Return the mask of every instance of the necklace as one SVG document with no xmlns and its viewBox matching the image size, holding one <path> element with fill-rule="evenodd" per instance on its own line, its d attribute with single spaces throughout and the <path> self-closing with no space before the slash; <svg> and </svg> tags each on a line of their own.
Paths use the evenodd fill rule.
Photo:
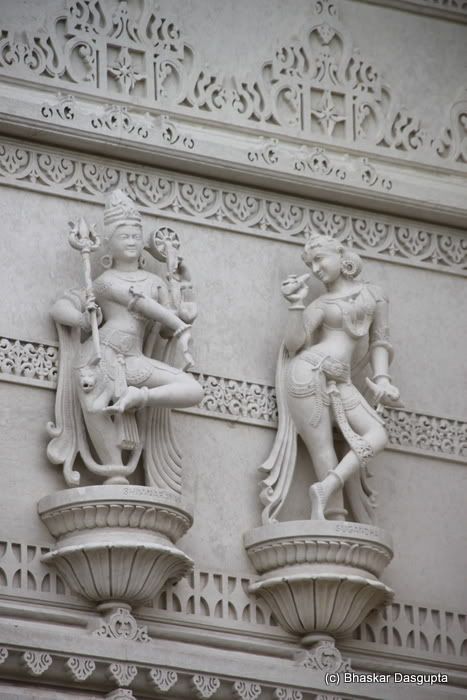
<svg viewBox="0 0 467 700">
<path fill-rule="evenodd" d="M 340 295 L 323 295 L 322 300 L 326 303 L 332 303 L 339 300 L 345 300 L 349 299 L 350 303 L 354 302 L 357 297 L 359 296 L 363 289 L 363 285 L 360 285 L 357 290 Z"/>
<path fill-rule="evenodd" d="M 120 273 L 113 269 L 113 274 L 118 278 L 126 281 L 135 282 L 140 282 L 145 281 L 148 277 L 148 273 L 142 273 L 142 270 L 129 271 L 125 274 Z"/>
</svg>

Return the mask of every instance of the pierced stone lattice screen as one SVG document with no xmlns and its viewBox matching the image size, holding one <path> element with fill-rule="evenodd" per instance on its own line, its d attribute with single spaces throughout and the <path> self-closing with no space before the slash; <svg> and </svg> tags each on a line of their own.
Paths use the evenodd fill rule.
<svg viewBox="0 0 467 700">
<path fill-rule="evenodd" d="M 224 572 L 195 570 L 188 578 L 166 588 L 152 605 L 141 610 L 142 615 L 147 618 L 162 616 L 165 621 L 175 620 L 182 621 L 194 617 L 211 625 L 220 623 L 223 628 L 248 632 L 256 628 L 262 630 L 262 635 L 284 635 L 277 626 L 267 605 L 248 594 L 248 587 L 254 578 Z M 433 607 L 397 602 L 378 611 L 373 612 L 354 634 L 354 639 L 398 652 L 413 650 L 421 656 L 462 659 L 467 657 L 467 615 L 458 612 L 444 611 Z M 61 605 L 86 607 L 86 603 L 67 590 L 60 577 L 49 571 L 41 562 L 41 556 L 51 549 L 48 545 L 35 545 L 2 541 L 0 545 L 0 601 L 11 597 L 52 602 L 60 601 Z"/>
</svg>

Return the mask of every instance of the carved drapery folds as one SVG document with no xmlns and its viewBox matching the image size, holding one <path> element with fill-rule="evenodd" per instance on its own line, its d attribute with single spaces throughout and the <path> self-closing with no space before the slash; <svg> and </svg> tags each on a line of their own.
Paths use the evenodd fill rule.
<svg viewBox="0 0 467 700">
<path fill-rule="evenodd" d="M 80 486 L 82 464 L 105 484 L 62 491 L 40 499 L 38 513 L 58 544 L 42 560 L 56 569 L 72 590 L 99 605 L 100 611 L 118 611 L 117 617 L 111 615 L 100 634 L 146 641 L 147 633 L 140 630 L 128 610 L 154 598 L 168 581 L 175 581 L 191 570 L 192 560 L 174 544 L 192 526 L 191 508 L 181 500 L 182 460 L 171 426 L 171 408 L 192 406 L 202 398 L 202 389 L 192 376 L 176 366 L 183 361 L 187 369 L 193 362 L 189 347 L 191 323 L 196 319 L 197 311 L 188 270 L 180 254 L 180 237 L 165 226 L 144 237 L 141 217 L 132 200 L 121 190 L 115 190 L 106 202 L 101 263 L 105 270 L 94 280 L 91 275 L 90 254 L 101 248 L 100 237 L 83 218 L 71 223 L 69 244 L 82 255 L 85 288 L 69 290 L 53 304 L 52 313 L 59 335 L 60 357 L 54 422 L 47 425 L 50 440 L 47 451 L 51 463 L 63 465 L 63 477 L 68 487 Z M 42 382 L 52 371 L 55 349 L 28 348 L 34 366 L 24 371 L 35 372 Z M 157 275 L 145 269 L 144 249 L 165 266 L 167 284 Z M 129 486 L 128 478 L 142 460 L 146 486 Z M 1 346 L 17 360 L 17 347 Z"/>
<path fill-rule="evenodd" d="M 269 454 L 259 468 L 262 477 L 259 498 L 262 505 L 262 527 L 244 533 L 244 544 L 248 555 L 260 578 L 248 589 L 268 602 L 280 626 L 288 632 L 301 637 L 301 643 L 315 653 L 317 646 L 351 634 L 372 609 L 390 600 L 393 592 L 378 579 L 392 557 L 392 541 L 384 531 L 372 526 L 377 501 L 370 482 L 369 460 L 384 448 L 389 439 L 380 414 L 384 405 L 394 409 L 402 406 L 399 389 L 392 383 L 389 367 L 393 354 L 388 325 L 388 301 L 381 287 L 361 280 L 362 261 L 353 248 L 346 248 L 333 237 L 314 233 L 307 240 L 301 258 L 327 290 L 306 306 L 310 273 L 289 275 L 281 284 L 281 292 L 289 304 L 288 320 L 277 363 L 276 388 L 278 415 L 277 433 Z M 299 435 L 306 449 L 309 466 L 315 471 L 310 484 L 311 519 L 281 522 L 279 518 L 294 479 Z M 359 364 L 360 371 L 370 361 L 373 376 L 366 381 L 378 410 L 374 410 L 353 383 L 356 344 L 364 342 Z M 343 454 L 336 452 L 333 425 L 337 427 L 348 446 Z M 345 522 L 349 515 L 348 507 L 357 523 Z"/>
<path fill-rule="evenodd" d="M 300 136 L 306 141 L 377 147 L 396 156 L 407 153 L 435 160 L 442 158 L 454 164 L 465 164 L 465 115 L 457 100 L 453 105 L 449 122 L 440 136 L 429 132 L 429 125 L 422 125 L 420 118 L 403 107 L 376 67 L 360 53 L 338 15 L 338 4 L 329 0 L 314 0 L 314 18 L 299 37 L 278 47 L 271 58 L 248 77 L 238 74 L 224 77 L 204 65 L 202 54 L 188 44 L 173 19 L 163 15 L 150 0 L 145 0 L 141 5 L 120 0 L 68 0 L 66 12 L 47 22 L 53 29 L 28 30 L 22 34 L 13 29 L 0 32 L 0 73 L 21 80 L 33 78 L 49 86 L 77 93 L 98 95 L 108 102 L 113 98 L 133 104 L 135 98 L 145 108 L 169 110 L 189 116 L 199 116 L 287 135 Z M 96 115 L 94 128 L 106 130 L 121 125 L 124 130 L 147 139 L 147 118 L 143 115 L 133 116 L 123 107 L 112 106 Z M 42 115 L 47 118 L 55 114 L 65 120 L 73 120 L 75 110 L 68 95 L 57 103 L 43 106 Z M 194 140 L 187 135 L 187 149 Z"/>
</svg>

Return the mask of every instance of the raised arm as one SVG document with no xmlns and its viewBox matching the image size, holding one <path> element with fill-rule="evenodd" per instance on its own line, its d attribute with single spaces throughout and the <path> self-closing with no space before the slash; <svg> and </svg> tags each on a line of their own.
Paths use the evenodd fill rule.
<svg viewBox="0 0 467 700">
<path fill-rule="evenodd" d="M 290 302 L 288 319 L 284 342 L 290 356 L 293 357 L 305 344 L 316 328 L 322 323 L 323 317 L 322 309 L 310 307 L 305 310 L 304 301 L 308 293 L 308 287 L 306 284 L 309 274 L 299 277 L 295 275 L 291 275 L 282 283 L 281 290 L 285 298 Z"/>
</svg>

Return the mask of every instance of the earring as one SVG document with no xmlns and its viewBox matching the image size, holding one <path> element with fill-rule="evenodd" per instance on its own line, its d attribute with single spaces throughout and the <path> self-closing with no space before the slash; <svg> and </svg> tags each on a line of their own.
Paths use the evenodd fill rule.
<svg viewBox="0 0 467 700">
<path fill-rule="evenodd" d="M 141 255 L 138 259 L 138 267 L 140 268 L 144 268 L 146 264 L 146 260 L 144 256 L 145 255 Z"/>
<path fill-rule="evenodd" d="M 102 266 L 106 269 L 110 269 L 113 265 L 113 259 L 111 255 L 109 254 L 105 254 L 100 258 L 100 262 Z"/>
<path fill-rule="evenodd" d="M 344 256 L 341 261 L 341 271 L 342 275 L 346 278 L 352 278 L 356 277 L 359 273 L 361 269 L 361 265 L 357 257 L 349 256 Z"/>
</svg>

